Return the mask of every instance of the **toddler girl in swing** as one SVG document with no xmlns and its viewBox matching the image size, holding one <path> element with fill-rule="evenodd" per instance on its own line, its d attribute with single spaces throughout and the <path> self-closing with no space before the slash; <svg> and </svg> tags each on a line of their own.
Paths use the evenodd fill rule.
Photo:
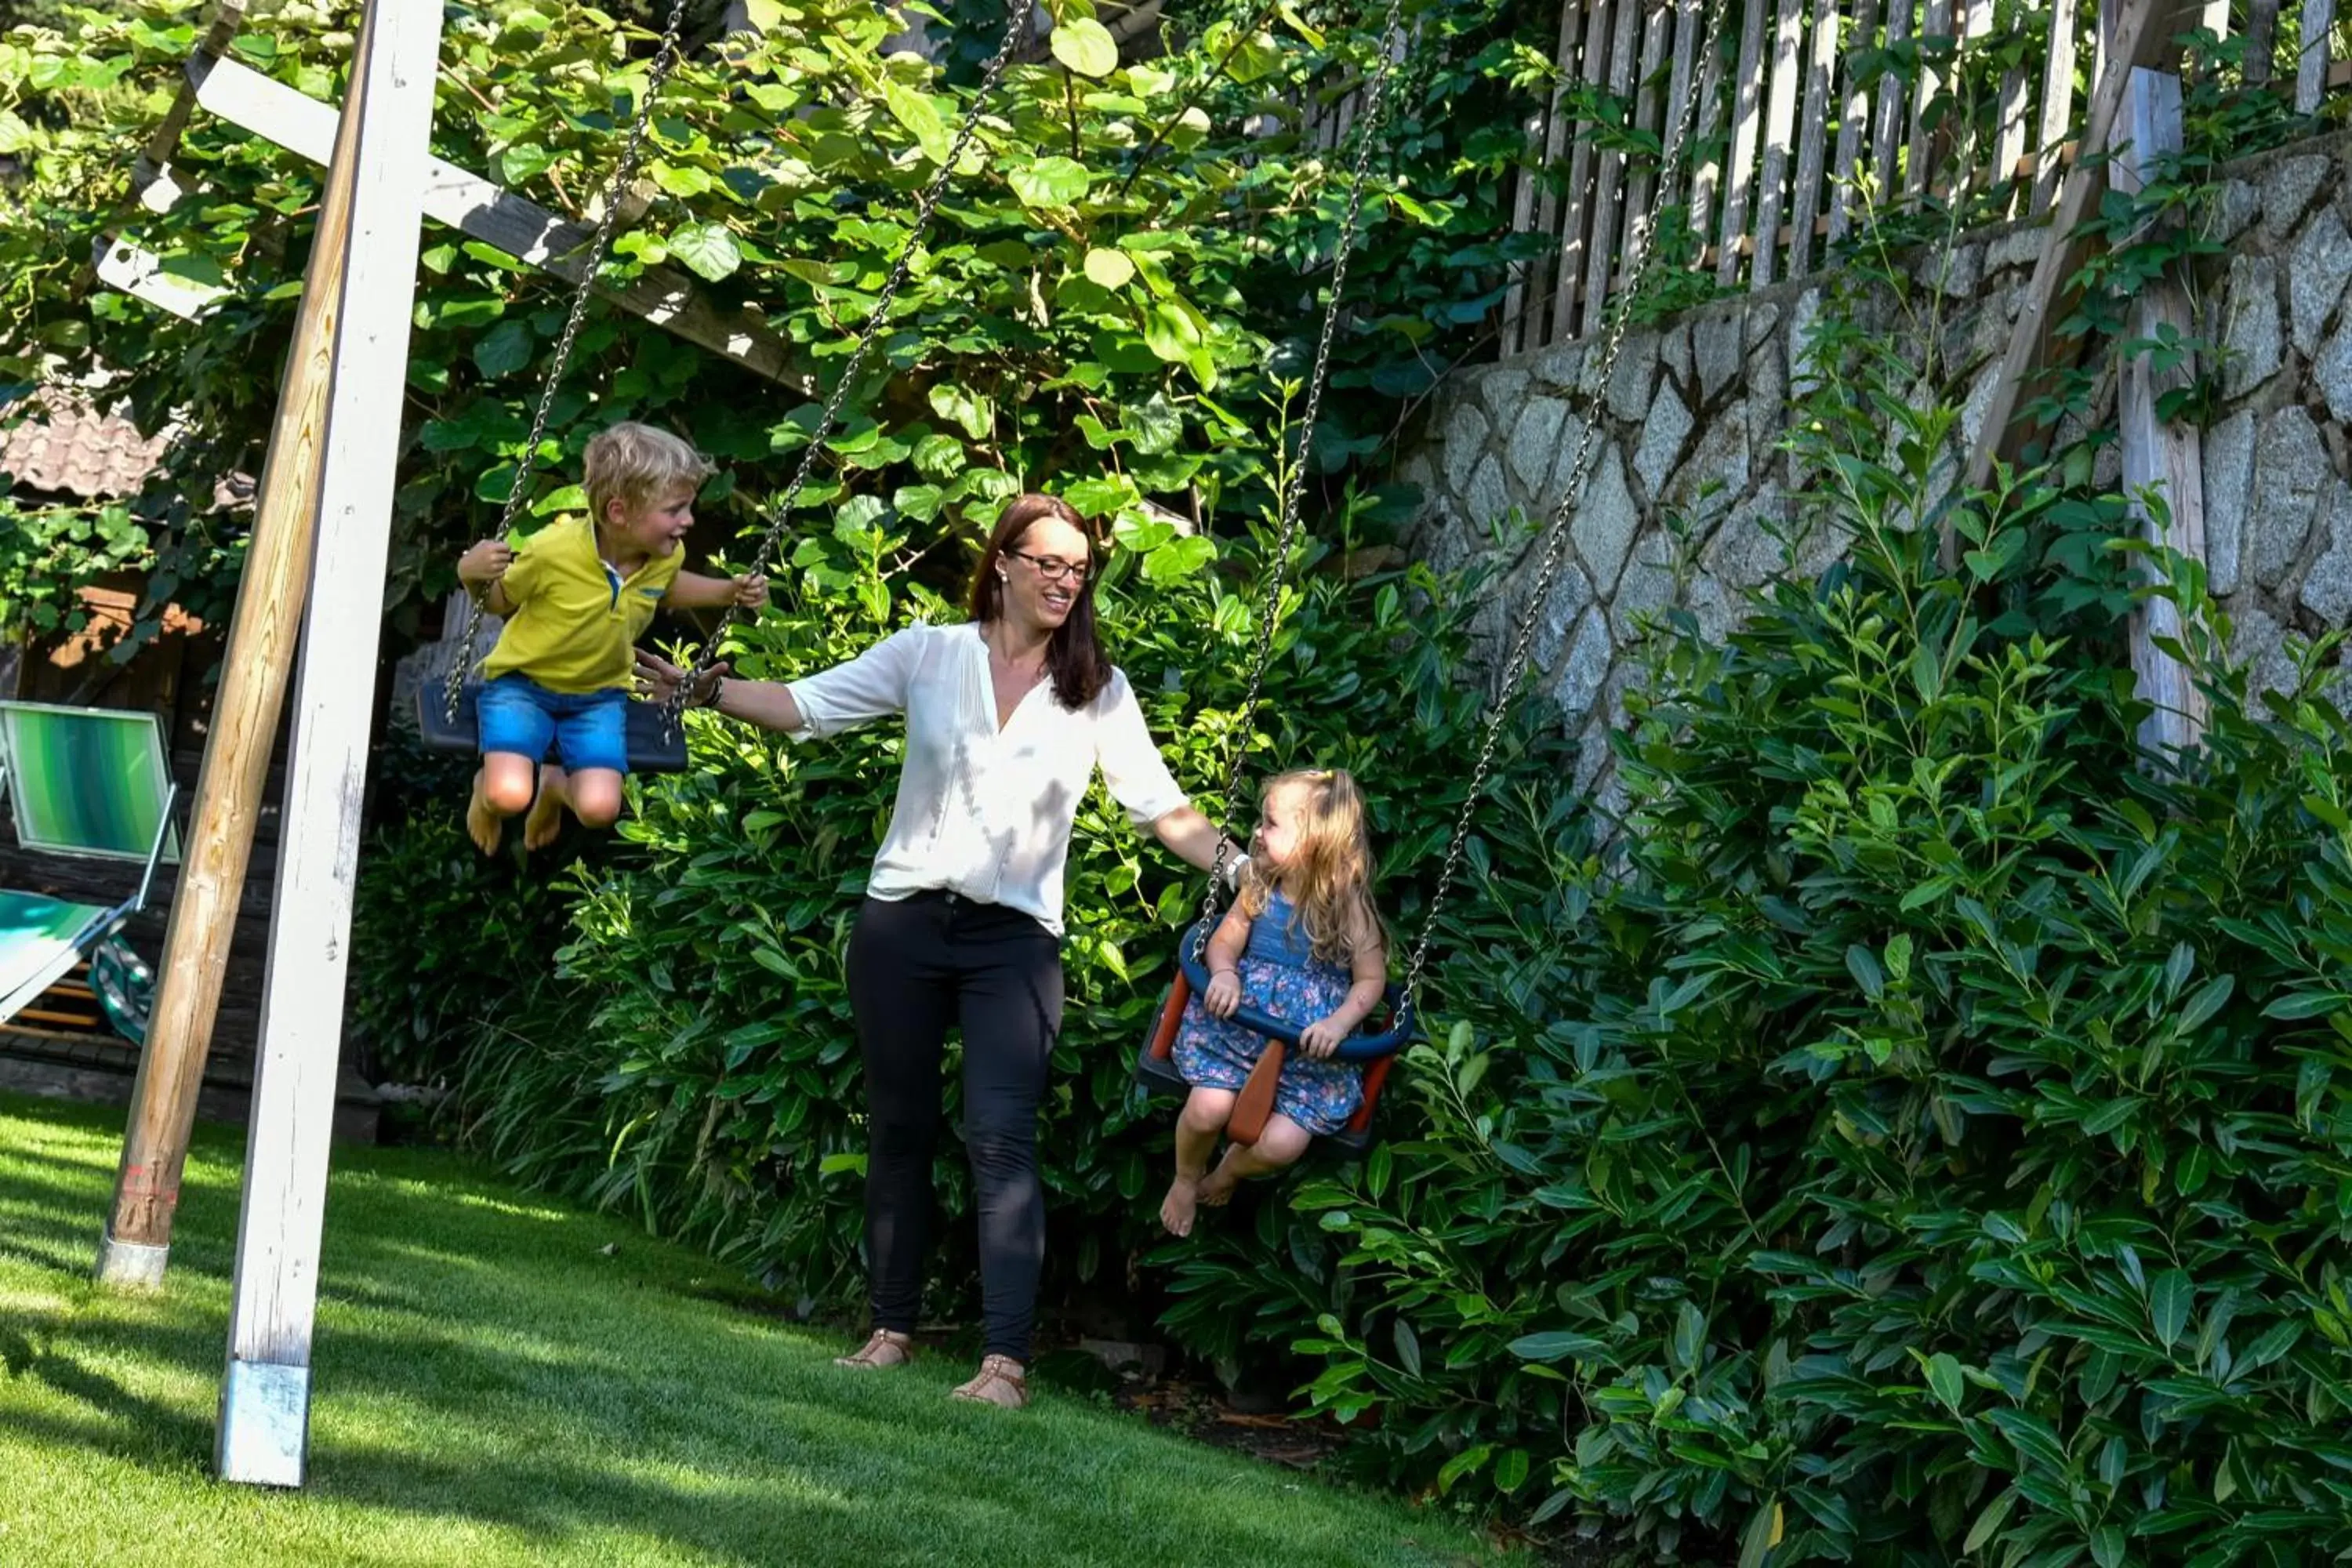
<svg viewBox="0 0 2352 1568">
<path fill-rule="evenodd" d="M 1225 1204 L 1236 1183 L 1296 1163 L 1314 1137 L 1340 1131 L 1362 1101 L 1361 1070 L 1329 1058 L 1384 996 L 1387 970 L 1385 937 L 1370 891 L 1371 867 L 1362 796 L 1345 770 L 1301 770 L 1276 775 L 1261 792 L 1259 819 L 1236 899 L 1207 944 L 1208 987 L 1188 1005 L 1173 1051 L 1173 1063 L 1192 1088 L 1175 1134 L 1175 1174 L 1160 1212 L 1169 1232 L 1189 1236 L 1199 1205 Z M 1229 1145 L 1213 1172 L 1207 1162 L 1266 1040 L 1228 1021 L 1244 1000 L 1278 1019 L 1305 1020 L 1298 1052 L 1282 1062 L 1272 1113 L 1254 1146 Z"/>
</svg>

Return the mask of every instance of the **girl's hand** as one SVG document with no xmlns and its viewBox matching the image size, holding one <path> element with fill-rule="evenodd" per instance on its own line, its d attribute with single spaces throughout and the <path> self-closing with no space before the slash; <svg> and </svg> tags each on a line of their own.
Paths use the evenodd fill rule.
<svg viewBox="0 0 2352 1568">
<path fill-rule="evenodd" d="M 1351 1026 L 1345 1025 L 1337 1013 L 1312 1023 L 1300 1032 L 1300 1048 L 1311 1059 L 1321 1060 L 1329 1058 L 1351 1031 Z"/>
<path fill-rule="evenodd" d="M 471 588 L 488 585 L 499 580 L 511 563 L 514 553 L 507 544 L 495 539 L 477 542 L 462 555 L 457 564 L 457 574 L 461 583 Z"/>
<path fill-rule="evenodd" d="M 1213 975 L 1202 999 L 1203 1009 L 1211 1016 L 1221 1020 L 1230 1018 L 1237 1009 L 1242 1000 L 1242 993 L 1236 972 L 1224 969 Z"/>
<path fill-rule="evenodd" d="M 687 681 L 688 673 L 661 657 L 640 647 L 635 651 L 636 686 L 639 695 L 647 700 L 667 703 L 677 689 Z M 732 672 L 723 661 L 705 671 L 688 700 L 687 706 L 704 705 L 712 700 L 719 679 Z"/>
<path fill-rule="evenodd" d="M 739 606 L 754 611 L 764 608 L 768 602 L 769 595 L 768 581 L 764 575 L 748 574 L 732 579 L 735 594 L 735 602 Z"/>
</svg>

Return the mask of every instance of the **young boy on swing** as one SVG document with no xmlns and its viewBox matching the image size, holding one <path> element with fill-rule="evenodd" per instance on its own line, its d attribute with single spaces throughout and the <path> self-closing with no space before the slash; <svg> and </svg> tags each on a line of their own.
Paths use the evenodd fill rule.
<svg viewBox="0 0 2352 1568">
<path fill-rule="evenodd" d="M 498 539 L 477 542 L 459 559 L 457 576 L 479 606 L 506 621 L 484 665 L 478 721 L 481 758 L 467 815 L 467 831 L 486 856 L 498 849 L 504 819 L 526 811 L 525 849 L 552 842 L 567 807 L 585 827 L 605 828 L 619 816 L 627 765 L 625 707 L 634 680 L 634 644 L 660 605 L 690 610 L 738 605 L 757 611 L 768 601 L 765 577 L 716 578 L 682 571 L 681 542 L 693 522 L 692 500 L 713 465 L 684 439 L 644 424 L 623 421 L 595 436 L 583 453 L 587 516 L 562 518 L 513 548 Z M 551 742 L 558 761 L 543 762 Z"/>
</svg>

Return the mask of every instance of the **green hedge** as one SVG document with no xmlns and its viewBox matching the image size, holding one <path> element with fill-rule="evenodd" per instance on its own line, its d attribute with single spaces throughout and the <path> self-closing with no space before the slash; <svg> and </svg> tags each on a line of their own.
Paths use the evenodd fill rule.
<svg viewBox="0 0 2352 1568">
<path fill-rule="evenodd" d="M 1388 1476 L 1477 1503 L 1604 1518 L 1673 1561 L 1999 1564 L 2320 1563 L 2352 1550 L 2352 1310 L 2343 1275 L 2352 1221 L 2352 768 L 2343 716 L 2317 693 L 2335 648 L 2314 650 L 2303 695 L 2263 705 L 2218 659 L 2229 630 L 2179 562 L 2189 653 L 2212 689 L 2208 752 L 2180 773 L 2145 761 L 2123 641 L 2122 499 L 2089 489 L 2087 452 L 1971 515 L 1959 571 L 1937 566 L 1929 481 L 1952 415 L 1880 396 L 1866 355 L 1823 384 L 1893 434 L 1865 444 L 1832 412 L 1794 443 L 1822 521 L 1851 534 L 1851 560 L 1817 581 L 1777 584 L 1726 644 L 1672 626 L 1620 755 L 1635 796 L 1625 868 L 1558 938 L 1529 1008 L 1551 1026 L 1486 1042 L 1466 1023 L 1414 1062 L 1426 1129 L 1387 1158 L 1310 1184 L 1297 1201 L 1349 1247 L 1358 1299 L 1303 1347 L 1325 1361 L 1315 1399 L 1369 1426 Z"/>
</svg>

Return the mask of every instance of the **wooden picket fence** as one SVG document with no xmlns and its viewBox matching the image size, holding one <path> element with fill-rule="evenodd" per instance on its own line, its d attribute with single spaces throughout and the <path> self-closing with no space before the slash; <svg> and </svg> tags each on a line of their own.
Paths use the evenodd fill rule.
<svg viewBox="0 0 2352 1568">
<path fill-rule="evenodd" d="M 2024 0 L 2014 8 L 1988 0 L 1564 0 L 1557 37 L 1560 87 L 1526 127 L 1534 163 L 1517 176 L 1512 227 L 1549 237 L 1556 246 L 1515 276 L 1501 309 L 1501 353 L 1522 353 L 1595 332 L 1608 300 L 1625 287 L 1624 252 L 1654 193 L 1654 167 L 1596 142 L 1595 122 L 1578 114 L 1602 93 L 1626 110 L 1625 122 L 1664 141 L 1696 91 L 1696 140 L 1665 199 L 1690 232 L 1661 259 L 1697 270 L 1727 290 L 1811 274 L 1870 203 L 1880 210 L 1972 193 L 2015 216 L 2042 213 L 2052 202 L 2104 54 L 2093 0 Z M 2352 81 L 2352 64 L 2333 43 L 2336 0 L 2206 0 L 2199 25 L 2220 37 L 2244 35 L 2244 86 L 2292 93 L 2298 112 L 2314 112 L 2326 92 Z M 1944 73 L 1973 81 L 1972 61 L 1993 58 L 1996 25 L 2036 28 L 2036 44 L 1990 82 L 1990 114 L 1954 115 Z M 1866 57 L 1916 41 L 1946 40 L 1958 51 L 1940 68 L 1865 74 Z M 1727 5 L 1713 56 L 1699 58 L 1707 5 Z M 1318 126 L 1345 132 L 1344 104 Z"/>
</svg>

